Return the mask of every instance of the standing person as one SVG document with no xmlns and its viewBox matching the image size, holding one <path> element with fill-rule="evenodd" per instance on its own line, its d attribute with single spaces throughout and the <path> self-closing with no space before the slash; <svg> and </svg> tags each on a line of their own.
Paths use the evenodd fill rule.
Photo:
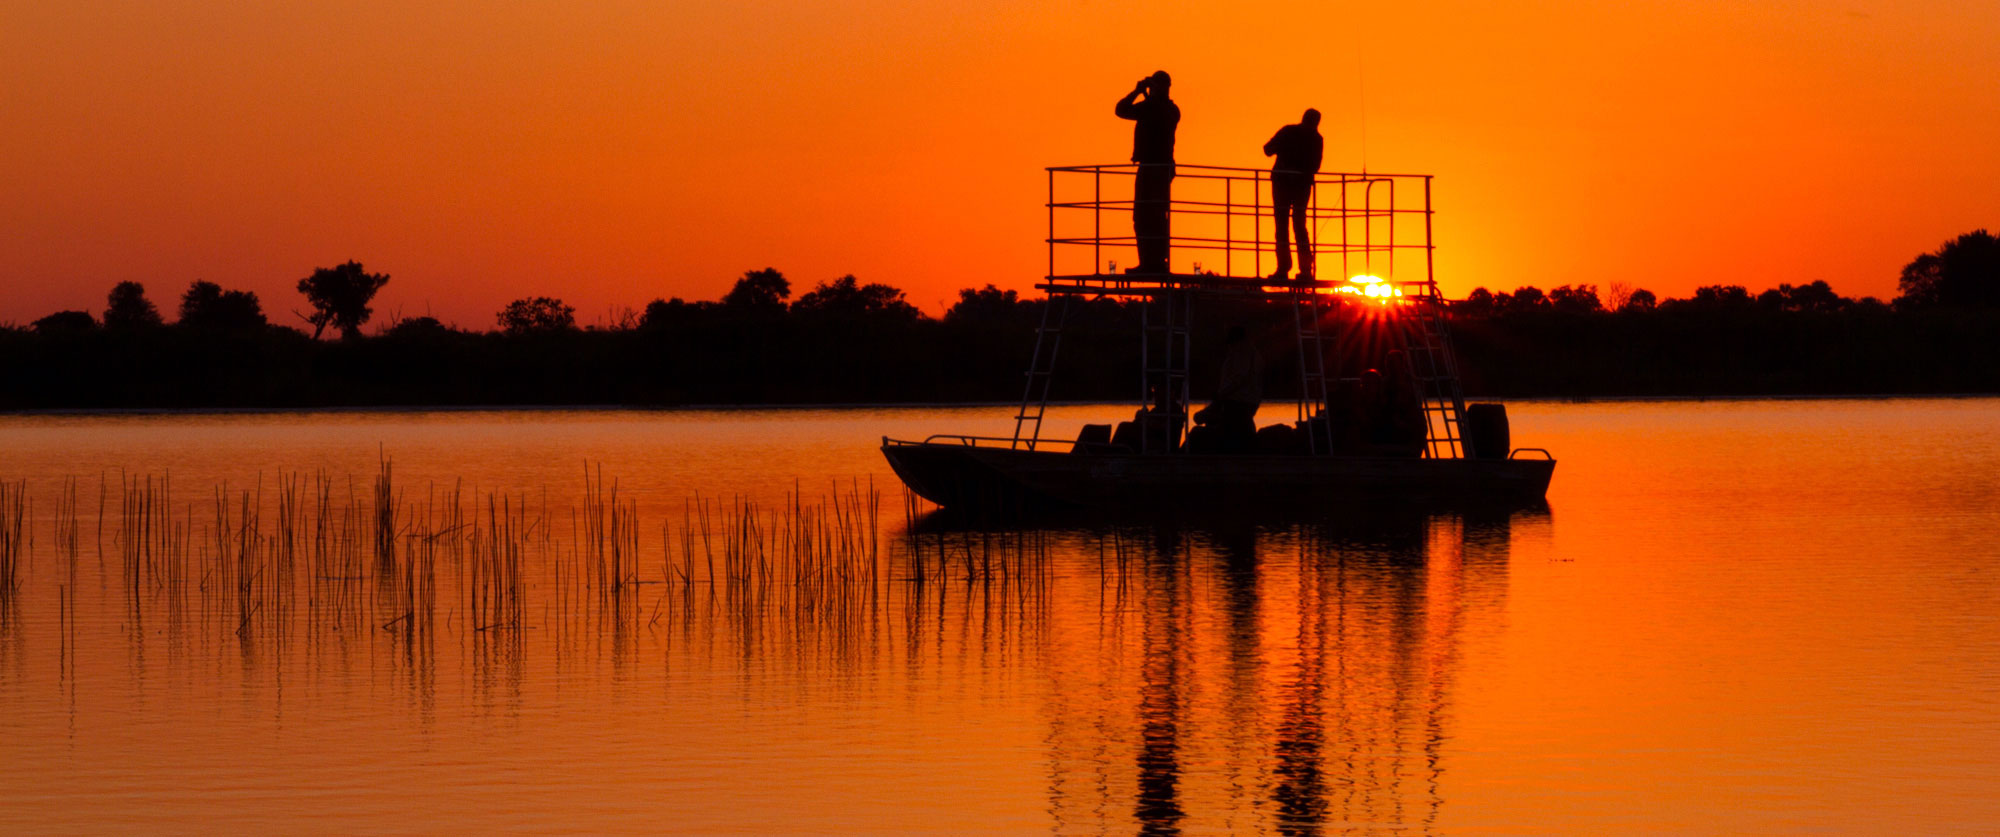
<svg viewBox="0 0 2000 837">
<path fill-rule="evenodd" d="M 1173 151 L 1176 131 L 1181 115 L 1177 105 L 1169 98 L 1170 76 L 1164 71 L 1158 71 L 1141 81 L 1117 103 L 1115 111 L 1118 118 L 1135 121 L 1132 162 L 1139 164 L 1134 188 L 1133 223 L 1139 258 L 1138 266 L 1127 271 L 1133 273 L 1167 273 L 1170 230 L 1171 183 L 1175 175 Z"/>
<path fill-rule="evenodd" d="M 1276 256 L 1278 267 L 1272 279 L 1284 279 L 1293 265 L 1287 233 L 1295 233 L 1299 263 L 1299 280 L 1313 280 L 1315 266 L 1307 219 L 1315 177 L 1320 168 L 1323 154 L 1323 140 L 1317 129 L 1321 113 L 1309 108 L 1304 113 L 1300 123 L 1284 126 L 1263 146 L 1264 155 L 1275 157 L 1270 178 L 1274 216 Z"/>
</svg>

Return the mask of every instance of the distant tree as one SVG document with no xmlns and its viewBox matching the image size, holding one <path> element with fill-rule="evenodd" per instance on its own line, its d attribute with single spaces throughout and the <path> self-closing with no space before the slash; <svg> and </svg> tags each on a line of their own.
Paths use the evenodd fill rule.
<svg viewBox="0 0 2000 837">
<path fill-rule="evenodd" d="M 115 285 L 108 295 L 106 308 L 103 318 L 104 325 L 111 328 L 142 328 L 162 325 L 162 318 L 153 302 L 146 298 L 143 284 L 132 281 L 124 281 Z"/>
<path fill-rule="evenodd" d="M 790 283 L 780 272 L 772 268 L 745 272 L 721 301 L 724 306 L 741 311 L 751 311 L 769 313 L 783 313 L 790 295 Z"/>
<path fill-rule="evenodd" d="M 612 311 L 603 330 L 622 331 L 629 331 L 637 328 L 641 320 L 641 313 L 627 306 L 615 306 Z M 592 326 L 589 330 L 599 330 L 596 326 Z"/>
<path fill-rule="evenodd" d="M 574 307 L 554 298 L 542 296 L 518 299 L 510 303 L 497 314 L 499 324 L 505 333 L 518 335 L 528 333 L 568 331 L 575 329 Z"/>
<path fill-rule="evenodd" d="M 1603 310 L 1603 306 L 1598 295 L 1597 286 L 1586 284 L 1582 285 L 1562 285 L 1550 291 L 1548 297 L 1549 304 L 1554 310 L 1570 313 L 1594 313 Z"/>
<path fill-rule="evenodd" d="M 1817 280 L 1804 286 L 1780 285 L 1779 289 L 1786 295 L 1786 309 L 1801 312 L 1829 313 L 1839 311 L 1847 307 L 1851 302 L 1833 291 L 1825 280 Z"/>
<path fill-rule="evenodd" d="M 299 280 L 297 287 L 314 309 L 314 313 L 305 319 L 314 326 L 313 338 L 318 339 L 329 324 L 338 328 L 344 339 L 355 339 L 361 336 L 360 327 L 373 315 L 369 303 L 382 286 L 390 280 L 389 274 L 368 274 L 359 262 L 349 261 L 333 268 L 316 268 L 310 276 Z"/>
<path fill-rule="evenodd" d="M 1694 304 L 1705 307 L 1726 307 L 1745 306 L 1751 304 L 1752 300 L 1746 288 L 1739 285 L 1712 285 L 1698 288 L 1691 300 Z"/>
<path fill-rule="evenodd" d="M 1851 302 L 1838 296 L 1825 281 L 1821 280 L 1802 286 L 1782 284 L 1755 297 L 1759 307 L 1775 311 L 1828 313 L 1843 310 Z"/>
<path fill-rule="evenodd" d="M 794 303 L 791 310 L 796 314 L 841 317 L 886 317 L 904 320 L 915 320 L 921 313 L 905 300 L 903 291 L 888 285 L 876 283 L 861 285 L 853 275 L 847 275 L 830 282 L 823 282 Z"/>
<path fill-rule="evenodd" d="M 1633 289 L 1629 284 L 1622 282 L 1613 282 L 1608 287 L 1602 299 L 1602 307 L 1606 310 L 1619 310 L 1626 306 L 1631 296 Z"/>
<path fill-rule="evenodd" d="M 964 288 L 959 291 L 959 301 L 953 304 L 945 313 L 944 320 L 951 323 L 968 322 L 993 322 L 1004 321 L 1014 316 L 1020 304 L 1018 293 L 1012 289 L 1003 291 L 988 283 L 983 289 Z"/>
<path fill-rule="evenodd" d="M 1620 310 L 1629 309 L 1644 311 L 1649 311 L 1654 309 L 1658 303 L 1656 295 L 1648 289 L 1638 289 L 1631 292 L 1624 304 L 1620 306 Z"/>
<path fill-rule="evenodd" d="M 657 331 L 682 327 L 692 322 L 705 310 L 713 307 L 715 303 L 705 302 L 689 303 L 677 297 L 669 299 L 655 299 L 647 304 L 639 317 L 638 328 L 642 330 Z"/>
<path fill-rule="evenodd" d="M 1452 309 L 1474 315 L 1487 315 L 1493 313 L 1496 307 L 1496 299 L 1494 294 L 1484 287 L 1479 287 L 1471 291 L 1464 300 L 1454 305 Z"/>
<path fill-rule="evenodd" d="M 74 310 L 66 310 L 51 314 L 34 321 L 32 325 L 33 331 L 43 334 L 72 333 L 86 331 L 96 328 L 98 324 L 89 312 Z"/>
<path fill-rule="evenodd" d="M 246 330 L 265 326 L 267 321 L 255 292 L 224 290 L 214 283 L 198 280 L 191 284 L 181 301 L 178 325 L 188 328 L 217 331 Z"/>
<path fill-rule="evenodd" d="M 1901 293 L 1896 304 L 1908 307 L 2000 307 L 2000 239 L 1981 229 L 1960 236 L 1943 244 L 1937 251 L 1921 255 L 1903 268 L 1899 282 Z"/>
<path fill-rule="evenodd" d="M 1516 289 L 1508 298 L 1507 309 L 1513 312 L 1519 312 L 1539 310 L 1547 307 L 1548 303 L 1546 295 L 1536 287 L 1530 286 L 1525 286 Z"/>
</svg>

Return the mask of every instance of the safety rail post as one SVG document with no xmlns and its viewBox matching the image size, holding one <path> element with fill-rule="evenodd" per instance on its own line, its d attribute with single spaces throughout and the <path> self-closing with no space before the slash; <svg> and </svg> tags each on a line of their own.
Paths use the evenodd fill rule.
<svg viewBox="0 0 2000 837">
<path fill-rule="evenodd" d="M 1102 241 L 1101 222 L 1102 211 L 1101 186 L 1102 166 L 1092 166 L 1093 184 L 1092 208 L 1093 226 L 1093 236 L 1092 273 L 1096 272 L 1097 266 L 1105 264 L 1101 254 Z"/>
<path fill-rule="evenodd" d="M 1056 173 L 1055 169 L 1051 168 L 1047 170 L 1048 184 L 1047 210 L 1048 214 L 1047 255 L 1047 276 L 1055 276 L 1055 250 L 1056 246 L 1055 225 L 1055 187 Z"/>
<path fill-rule="evenodd" d="M 1364 179 L 1363 184 L 1364 193 L 1363 208 L 1363 251 L 1364 263 L 1363 270 L 1367 275 L 1375 276 L 1376 272 L 1373 266 L 1373 257 L 1374 249 L 1372 232 L 1374 215 L 1372 194 L 1375 183 L 1374 179 Z"/>
<path fill-rule="evenodd" d="M 1396 180 L 1392 178 L 1385 181 L 1389 194 L 1388 198 L 1389 208 L 1387 217 L 1388 223 L 1388 249 L 1386 253 L 1388 261 L 1387 272 L 1392 277 L 1396 275 L 1395 259 L 1396 255 L 1396 237 L 1395 233 L 1397 212 L 1396 187 Z"/>
<path fill-rule="evenodd" d="M 1313 179 L 1314 183 L 1310 193 L 1309 202 L 1306 214 L 1310 222 L 1308 226 L 1311 235 L 1307 250 L 1312 257 L 1312 274 L 1317 280 L 1320 247 L 1321 243 L 1320 238 L 1318 200 L 1319 195 L 1318 180 L 1318 173 L 1314 172 Z M 1302 264 L 1300 268 L 1303 272 L 1307 267 Z"/>
<path fill-rule="evenodd" d="M 1262 270 L 1261 259 L 1263 255 L 1261 233 L 1261 222 L 1264 216 L 1259 185 L 1264 179 L 1261 175 L 1252 176 L 1253 206 L 1256 219 L 1253 223 L 1253 275 L 1259 279 L 1265 275 Z"/>
<path fill-rule="evenodd" d="M 1426 262 L 1425 271 L 1425 278 L 1435 286 L 1434 245 L 1432 222 L 1433 212 L 1431 194 L 1431 175 L 1423 175 L 1424 197 L 1423 209 L 1425 229 L 1424 249 Z"/>
<path fill-rule="evenodd" d="M 1340 184 L 1339 203 L 1338 211 L 1340 220 L 1340 254 L 1342 259 L 1340 279 L 1344 280 L 1352 276 L 1349 241 L 1348 182 L 1346 176 L 1342 175 L 1339 179 Z"/>
</svg>

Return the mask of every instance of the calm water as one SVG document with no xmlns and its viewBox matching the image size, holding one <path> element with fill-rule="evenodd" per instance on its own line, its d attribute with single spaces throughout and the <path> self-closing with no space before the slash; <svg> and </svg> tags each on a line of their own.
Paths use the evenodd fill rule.
<svg viewBox="0 0 2000 837">
<path fill-rule="evenodd" d="M 25 482 L 28 510 L 17 588 L 0 611 L 0 832 L 208 831 L 1171 832 L 1992 832 L 2000 814 L 2000 399 L 1512 405 L 1516 443 L 1549 447 L 1560 459 L 1547 510 L 1494 514 L 1370 514 L 1324 522 L 1114 526 L 1030 532 L 905 531 L 904 495 L 874 449 L 880 435 L 1007 431 L 1006 409 L 0 417 L 0 479 Z M 619 493 L 623 572 L 598 572 L 585 465 Z M 479 610 L 475 570 L 499 547 L 518 549 L 510 611 Z M 383 454 L 392 459 L 397 558 L 375 558 L 371 494 Z M 128 537 L 121 479 L 154 477 L 155 529 Z M 1058 433 L 1120 410 L 1070 407 L 1056 414 Z M 285 535 L 281 485 L 309 498 Z M 451 488 L 471 523 L 441 521 Z M 691 498 L 710 499 L 707 546 Z M 410 565 L 417 542 L 435 545 L 430 565 Z"/>
</svg>

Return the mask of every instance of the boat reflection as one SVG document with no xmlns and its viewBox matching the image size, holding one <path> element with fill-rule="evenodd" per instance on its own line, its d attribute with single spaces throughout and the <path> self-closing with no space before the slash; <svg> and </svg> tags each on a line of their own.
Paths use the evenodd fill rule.
<svg viewBox="0 0 2000 837">
<path fill-rule="evenodd" d="M 1468 637 L 1495 631 L 1504 612 L 1508 551 L 1514 527 L 1549 525 L 1543 508 L 1518 511 L 1389 514 L 1281 525 L 1213 522 L 1112 531 L 1108 536 L 1139 544 L 1138 559 L 1117 565 L 1128 573 L 1095 624 L 1056 629 L 1048 659 L 1049 799 L 1063 830 L 1175 834 L 1187 830 L 1268 831 L 1303 835 L 1356 827 L 1428 827 L 1441 811 L 1455 679 Z"/>
</svg>

